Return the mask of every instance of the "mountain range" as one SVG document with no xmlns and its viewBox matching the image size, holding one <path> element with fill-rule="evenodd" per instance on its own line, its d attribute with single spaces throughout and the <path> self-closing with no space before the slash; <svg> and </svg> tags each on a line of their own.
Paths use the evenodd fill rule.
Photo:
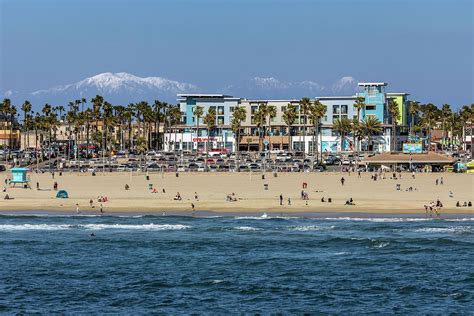
<svg viewBox="0 0 474 316">
<path fill-rule="evenodd" d="M 29 100 L 37 111 L 46 103 L 53 105 L 65 104 L 76 99 L 85 98 L 89 100 L 97 94 L 101 95 L 111 103 L 125 105 L 129 103 L 143 100 L 151 102 L 156 99 L 172 103 L 176 103 L 176 93 L 204 93 L 208 92 L 228 94 L 249 99 L 299 99 L 304 96 L 313 97 L 320 95 L 352 94 L 356 93 L 357 81 L 353 77 L 345 76 L 328 86 L 312 81 L 297 81 L 293 82 L 283 81 L 273 77 L 255 77 L 245 81 L 212 90 L 208 88 L 189 83 L 172 80 L 160 77 L 140 77 L 125 72 L 113 73 L 107 72 L 86 78 L 78 82 L 25 93 L 11 90 L 3 92 L 2 98 L 10 98 L 15 105 L 19 105 L 25 100 Z"/>
</svg>

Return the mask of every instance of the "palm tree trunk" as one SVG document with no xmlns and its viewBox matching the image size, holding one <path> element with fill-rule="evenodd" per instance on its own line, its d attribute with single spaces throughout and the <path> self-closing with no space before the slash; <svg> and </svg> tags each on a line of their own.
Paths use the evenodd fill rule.
<svg viewBox="0 0 474 316">
<path fill-rule="evenodd" d="M 292 152 L 291 136 L 291 125 L 289 125 L 287 126 L 288 132 L 288 148 L 289 152 Z"/>
</svg>

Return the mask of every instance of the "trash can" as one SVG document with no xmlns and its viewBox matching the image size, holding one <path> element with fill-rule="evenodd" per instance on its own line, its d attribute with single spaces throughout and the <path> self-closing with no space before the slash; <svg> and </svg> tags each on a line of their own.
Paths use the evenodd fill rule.
<svg viewBox="0 0 474 316">
<path fill-rule="evenodd" d="M 265 179 L 265 175 L 263 173 L 261 177 L 262 179 L 263 181 Z"/>
</svg>

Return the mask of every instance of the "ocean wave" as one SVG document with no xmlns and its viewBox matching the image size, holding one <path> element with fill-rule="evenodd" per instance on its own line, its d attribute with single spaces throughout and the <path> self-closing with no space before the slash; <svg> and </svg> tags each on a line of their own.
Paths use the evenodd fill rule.
<svg viewBox="0 0 474 316">
<path fill-rule="evenodd" d="M 235 230 L 244 231 L 257 231 L 262 230 L 261 228 L 245 226 L 240 226 L 232 228 Z"/>
<path fill-rule="evenodd" d="M 72 225 L 62 224 L 17 224 L 19 225 L 11 224 L 3 224 L 1 225 L 0 226 L 0 231 L 12 231 L 33 230 L 41 230 L 46 231 L 59 230 L 63 230 L 72 229 Z"/>
<path fill-rule="evenodd" d="M 4 224 L 0 226 L 0 231 L 11 231 L 34 230 L 42 231 L 65 230 L 75 229 L 96 230 L 116 229 L 129 230 L 179 230 L 191 228 L 191 226 L 178 224 L 174 225 L 168 224 L 144 224 L 140 225 L 118 224 L 86 224 L 78 225 L 56 224 Z"/>
<path fill-rule="evenodd" d="M 427 221 L 434 220 L 431 218 L 403 218 L 405 217 L 400 218 L 378 217 L 374 217 L 370 218 L 370 217 L 365 218 L 357 217 L 327 217 L 325 218 L 316 218 L 314 219 L 321 220 L 340 220 L 355 221 L 359 221 L 380 222 L 410 222 Z"/>
<path fill-rule="evenodd" d="M 289 230 L 296 231 L 317 231 L 334 229 L 336 227 L 334 226 L 327 227 L 321 226 L 312 225 L 309 225 L 305 226 L 291 226 L 290 225 Z"/>
<path fill-rule="evenodd" d="M 468 226 L 453 226 L 449 227 L 434 227 L 420 228 L 413 230 L 414 232 L 431 233 L 469 233 L 474 231 L 474 227 Z"/>
<path fill-rule="evenodd" d="M 289 216 L 268 216 L 266 213 L 261 216 L 238 216 L 234 217 L 234 219 L 241 220 L 276 220 L 274 219 L 281 220 L 287 220 L 296 219 L 300 219 L 303 217 Z"/>
</svg>

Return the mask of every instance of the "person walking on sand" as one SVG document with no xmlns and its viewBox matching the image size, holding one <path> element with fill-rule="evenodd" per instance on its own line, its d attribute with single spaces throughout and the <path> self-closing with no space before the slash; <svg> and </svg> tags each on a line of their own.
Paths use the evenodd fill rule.
<svg viewBox="0 0 474 316">
<path fill-rule="evenodd" d="M 440 185 L 443 185 L 444 184 L 444 180 L 442 176 L 440 179 Z"/>
<path fill-rule="evenodd" d="M 100 213 L 103 214 L 104 213 L 103 209 L 103 205 L 101 203 L 100 206 Z"/>
<path fill-rule="evenodd" d="M 194 199 L 197 200 L 198 200 L 198 196 L 197 192 L 194 192 L 195 196 L 194 194 Z"/>
<path fill-rule="evenodd" d="M 288 205 L 291 205 L 291 200 L 289 196 L 288 199 Z"/>
<path fill-rule="evenodd" d="M 344 186 L 344 185 L 345 180 L 343 176 L 340 181 L 341 181 L 341 185 Z"/>
<path fill-rule="evenodd" d="M 80 213 L 79 209 L 79 205 L 80 204 L 76 203 L 76 214 L 79 214 Z"/>
<path fill-rule="evenodd" d="M 284 205 L 283 204 L 283 196 L 281 193 L 279 197 L 280 201 L 280 206 Z"/>
</svg>

